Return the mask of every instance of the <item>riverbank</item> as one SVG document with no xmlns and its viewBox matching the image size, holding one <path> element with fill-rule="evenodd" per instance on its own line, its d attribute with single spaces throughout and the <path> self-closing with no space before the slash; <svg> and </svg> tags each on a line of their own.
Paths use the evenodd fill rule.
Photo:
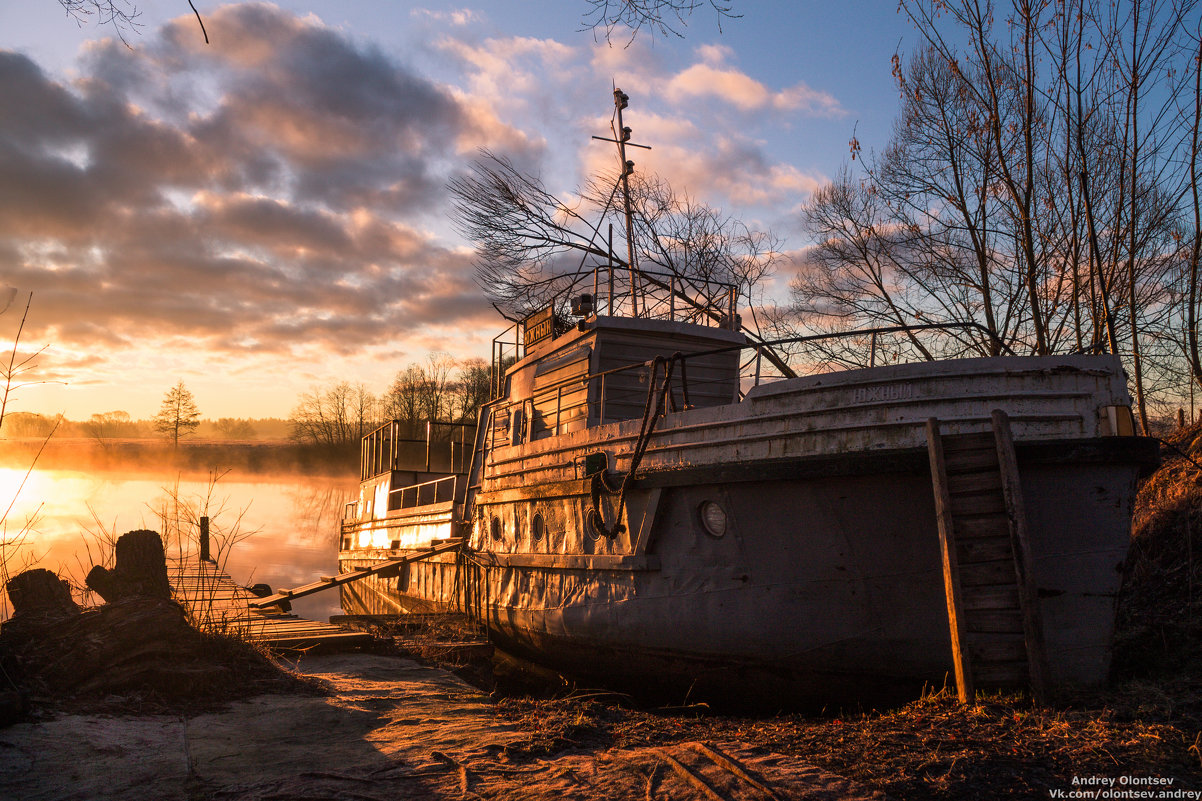
<svg viewBox="0 0 1202 801">
<path fill-rule="evenodd" d="M 1159 789 L 1181 790 L 1185 795 L 1158 797 L 1202 798 L 1202 688 L 1196 672 L 1172 668 L 1119 679 L 1100 693 L 1065 693 L 1041 707 L 1021 695 L 985 694 L 974 705 L 960 706 L 953 688 L 932 688 L 920 698 L 897 709 L 842 712 L 817 716 L 786 713 L 748 716 L 712 714 L 706 707 L 639 708 L 618 694 L 567 685 L 516 686 L 503 675 L 498 678 L 475 651 L 446 648 L 446 643 L 464 639 L 464 633 L 452 630 L 399 632 L 395 643 L 408 655 L 456 672 L 494 694 L 496 717 L 523 732 L 509 750 L 513 758 L 543 759 L 574 752 L 601 752 L 615 748 L 660 748 L 701 741 L 735 743 L 754 752 L 792 758 L 891 797 L 911 801 L 1046 799 L 1088 786 L 1092 791 L 1110 781 L 1115 789 L 1148 789 L 1146 782 L 1163 782 Z"/>
<path fill-rule="evenodd" d="M 381 636 L 377 652 L 307 657 L 283 665 L 307 683 L 304 693 L 286 690 L 197 708 L 194 698 L 178 708 L 149 703 L 142 714 L 113 714 L 112 708 L 59 705 L 40 720 L 0 729 L 0 798 L 47 801 L 77 798 L 146 801 L 162 799 L 527 799 L 557 797 L 565 799 L 858 799 L 1045 799 L 1087 787 L 1172 789 L 1186 799 L 1202 790 L 1202 764 L 1197 756 L 1198 718 L 1184 716 L 1153 683 L 1125 682 L 1104 693 L 1037 708 L 1021 697 L 987 697 L 966 708 L 942 689 L 897 710 L 817 717 L 786 714 L 755 716 L 714 715 L 704 708 L 638 708 L 614 693 L 565 685 L 517 688 L 493 673 L 481 650 L 451 647 L 466 631 L 452 628 Z"/>
<path fill-rule="evenodd" d="M 535 755 L 531 749 L 532 734 L 521 720 L 507 720 L 487 696 L 448 671 L 396 656 L 353 654 L 302 658 L 295 669 L 325 687 L 327 695 L 268 695 L 235 702 L 220 711 L 193 716 L 153 715 L 120 718 L 76 714 L 0 730 L 0 796 L 28 801 L 59 801 L 70 798 L 158 801 L 209 799 L 445 799 L 449 798 L 533 799 L 704 798 L 703 785 L 722 798 L 842 799 L 852 801 L 884 798 L 884 794 L 817 768 L 799 758 L 749 747 L 740 742 L 672 742 L 558 749 L 554 754 Z"/>
</svg>

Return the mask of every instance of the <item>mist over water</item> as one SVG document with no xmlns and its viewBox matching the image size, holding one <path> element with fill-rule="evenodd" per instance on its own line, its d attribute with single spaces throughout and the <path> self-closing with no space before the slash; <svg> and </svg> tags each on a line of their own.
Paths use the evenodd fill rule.
<svg viewBox="0 0 1202 801">
<path fill-rule="evenodd" d="M 18 551 L 7 555 L 10 575 L 27 566 L 50 569 L 79 587 L 91 566 L 102 559 L 103 541 L 133 529 L 167 530 L 167 554 L 170 561 L 182 552 L 195 556 L 195 520 L 205 513 L 211 518 L 211 551 L 235 581 L 242 584 L 267 583 L 274 589 L 294 587 L 337 572 L 337 533 L 344 505 L 358 493 L 357 476 L 317 477 L 293 473 L 255 474 L 242 473 L 86 472 L 50 469 L 32 472 L 8 514 L 3 539 L 12 540 L 27 523 L 30 529 Z M 293 613 L 319 621 L 340 613 L 338 593 L 334 590 L 294 601 Z M 24 469 L 0 468 L 0 512 L 8 506 L 25 474 Z M 177 520 L 184 537 L 172 536 Z M 9 613 L 5 596 L 3 614 Z"/>
</svg>

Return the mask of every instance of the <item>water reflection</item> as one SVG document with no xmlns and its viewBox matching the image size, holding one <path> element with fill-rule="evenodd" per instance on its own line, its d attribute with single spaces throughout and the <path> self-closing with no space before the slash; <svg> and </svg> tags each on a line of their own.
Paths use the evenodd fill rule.
<svg viewBox="0 0 1202 801">
<path fill-rule="evenodd" d="M 10 574 L 30 565 L 53 570 L 79 585 L 103 549 L 101 541 L 129 530 L 147 528 L 167 533 L 169 557 L 194 550 L 195 522 L 203 513 L 211 518 L 213 550 L 235 581 L 246 584 L 264 582 L 275 588 L 301 585 L 337 571 L 337 525 L 344 504 L 358 492 L 354 479 L 317 478 L 298 475 L 249 476 L 228 474 L 223 476 L 182 475 L 178 479 L 127 473 L 88 473 L 52 470 L 32 472 L 8 514 L 2 539 L 12 541 L 26 524 L 30 529 L 21 547 L 9 561 Z M 340 612 L 336 590 L 295 601 L 293 612 L 320 621 Z M 0 511 L 7 506 L 25 473 L 21 470 L 0 469 Z M 177 527 L 185 533 L 182 540 L 171 532 Z M 3 615 L 8 614 L 6 597 Z"/>
</svg>

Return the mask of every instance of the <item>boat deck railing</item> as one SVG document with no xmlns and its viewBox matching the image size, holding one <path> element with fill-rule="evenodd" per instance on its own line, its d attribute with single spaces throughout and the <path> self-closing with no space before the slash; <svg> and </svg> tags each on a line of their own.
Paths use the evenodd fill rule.
<svg viewBox="0 0 1202 801">
<path fill-rule="evenodd" d="M 732 283 L 711 278 L 691 277 L 640 268 L 632 271 L 612 265 L 594 267 L 592 294 L 576 295 L 571 303 L 574 310 L 582 299 L 591 311 L 611 316 L 674 321 L 734 330 L 738 328 L 738 287 Z M 552 298 L 546 308 L 510 326 L 492 340 L 492 393 L 494 398 L 501 397 L 505 372 L 510 366 L 525 357 L 529 347 L 546 336 L 548 321 L 552 332 L 572 327 L 564 316 L 568 304 L 563 294 Z M 602 279 L 601 272 L 607 272 L 607 277 Z"/>
<path fill-rule="evenodd" d="M 404 435 L 412 433 L 413 425 L 397 420 L 392 420 L 380 426 L 363 437 L 361 448 L 361 477 L 363 481 L 397 470 L 427 472 L 465 473 L 469 459 L 468 432 L 475 429 L 476 422 L 424 421 L 425 435 L 423 439 Z"/>
<path fill-rule="evenodd" d="M 446 477 L 429 481 L 419 484 L 392 489 L 389 494 L 388 511 L 412 508 L 456 500 L 456 492 L 458 488 L 458 475 L 451 475 Z"/>
</svg>

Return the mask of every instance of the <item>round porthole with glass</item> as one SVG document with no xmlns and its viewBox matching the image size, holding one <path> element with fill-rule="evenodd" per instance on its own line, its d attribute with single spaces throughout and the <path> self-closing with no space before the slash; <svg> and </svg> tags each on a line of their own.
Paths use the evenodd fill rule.
<svg viewBox="0 0 1202 801">
<path fill-rule="evenodd" d="M 708 500 L 702 503 L 699 508 L 699 513 L 702 526 L 706 533 L 714 537 L 721 537 L 725 535 L 728 527 L 727 515 L 723 508 L 716 501 Z"/>
<path fill-rule="evenodd" d="M 542 539 L 546 531 L 545 522 L 541 513 L 535 513 L 531 522 L 531 534 L 533 541 L 538 542 Z"/>
</svg>

